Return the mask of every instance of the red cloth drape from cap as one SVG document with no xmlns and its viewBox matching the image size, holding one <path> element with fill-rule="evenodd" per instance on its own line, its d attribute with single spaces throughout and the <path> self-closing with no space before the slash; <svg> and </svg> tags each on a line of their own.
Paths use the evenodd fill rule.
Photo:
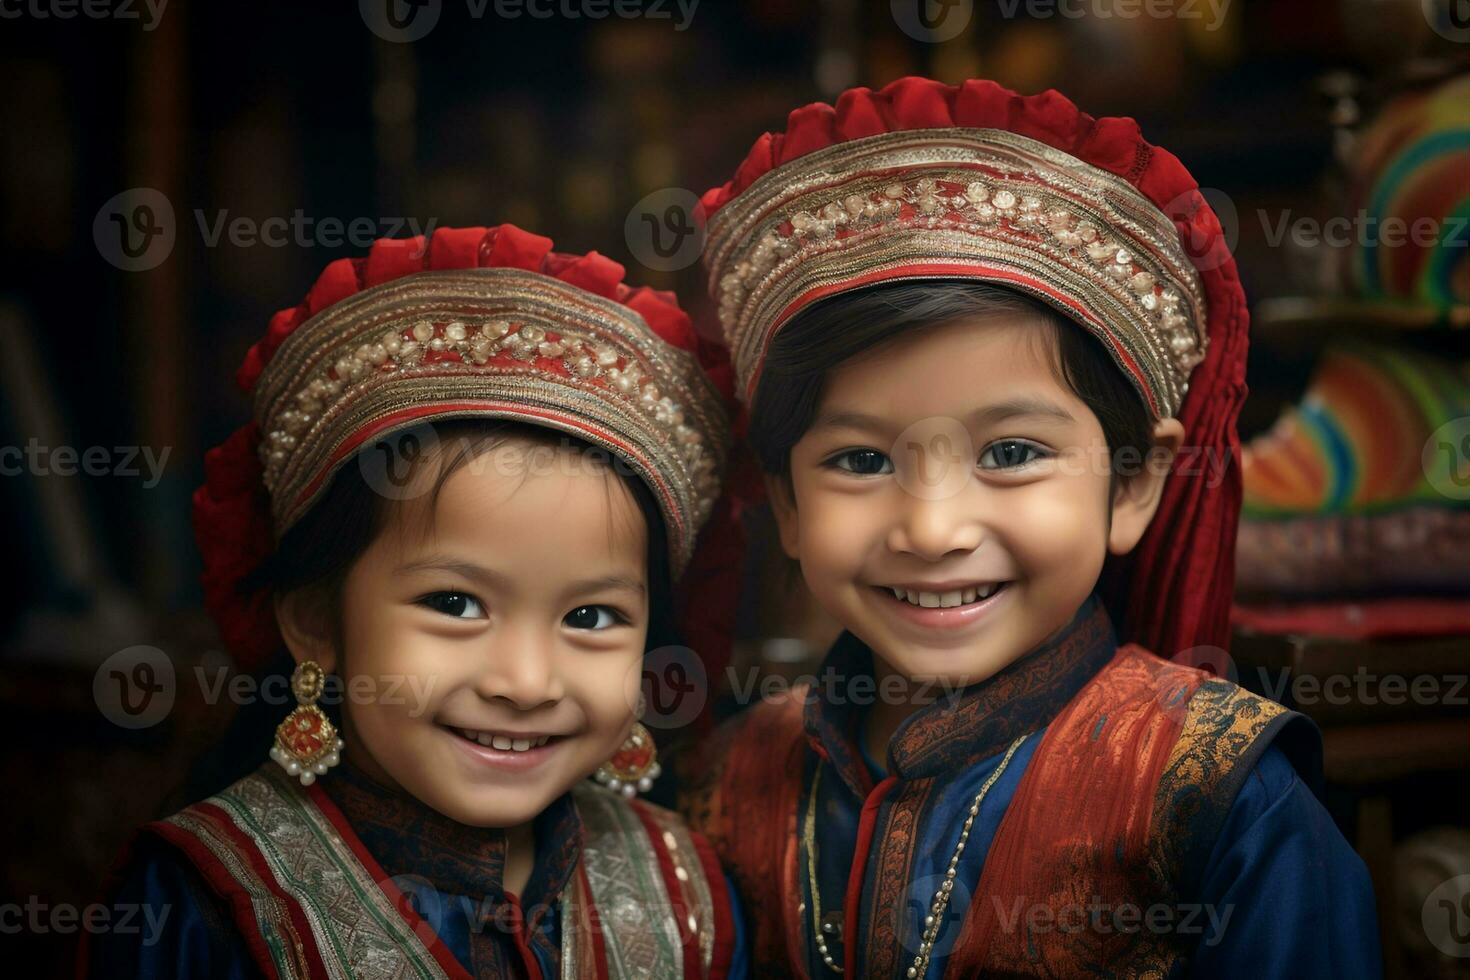
<svg viewBox="0 0 1470 980">
<path fill-rule="evenodd" d="M 1128 181 L 1172 220 L 1200 276 L 1206 296 L 1209 348 L 1205 361 L 1195 368 L 1178 417 L 1185 430 L 1185 447 L 1167 480 L 1156 516 L 1137 547 L 1127 556 L 1109 556 L 1098 587 L 1124 642 L 1135 642 L 1167 658 L 1197 645 L 1228 646 L 1236 532 L 1241 498 L 1237 418 L 1244 399 L 1248 314 L 1236 267 L 1218 220 L 1185 167 L 1172 154 L 1145 141 L 1132 118 L 1092 118 L 1055 90 L 1025 97 L 987 80 L 971 80 L 955 87 L 924 78 L 904 78 L 876 91 L 862 87 L 844 92 L 833 105 L 813 104 L 791 112 L 785 132 L 761 135 L 730 182 L 703 195 L 704 209 L 711 216 L 763 174 L 800 156 L 845 141 L 892 131 L 942 127 L 998 128 L 1035 139 Z"/>
</svg>

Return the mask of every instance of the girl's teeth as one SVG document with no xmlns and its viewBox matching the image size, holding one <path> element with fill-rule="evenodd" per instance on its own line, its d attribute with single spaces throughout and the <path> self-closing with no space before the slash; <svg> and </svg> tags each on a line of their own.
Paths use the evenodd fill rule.
<svg viewBox="0 0 1470 980">
<path fill-rule="evenodd" d="M 496 735 L 486 732 L 478 732 L 467 729 L 459 729 L 460 734 L 467 739 L 487 747 L 492 747 L 498 750 L 522 752 L 546 745 L 552 736 L 547 735 L 530 738 L 514 738 L 504 735 Z"/>
<path fill-rule="evenodd" d="M 972 588 L 963 589 L 962 596 L 962 603 L 967 604 L 976 601 L 977 594 L 977 590 Z"/>
</svg>

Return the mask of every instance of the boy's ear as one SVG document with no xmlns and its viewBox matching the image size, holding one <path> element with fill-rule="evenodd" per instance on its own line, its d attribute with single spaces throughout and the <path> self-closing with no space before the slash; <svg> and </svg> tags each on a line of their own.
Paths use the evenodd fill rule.
<svg viewBox="0 0 1470 980">
<path fill-rule="evenodd" d="M 336 646 L 330 626 L 330 613 L 321 597 L 310 590 L 297 590 L 274 598 L 274 608 L 278 626 L 286 645 L 297 663 L 309 660 L 316 662 L 328 673 L 335 671 L 337 656 Z"/>
<path fill-rule="evenodd" d="M 1175 457 L 1183 444 L 1184 432 L 1182 424 L 1176 419 L 1169 418 L 1157 422 L 1152 432 L 1153 446 L 1139 473 L 1118 480 L 1117 490 L 1111 505 L 1111 522 L 1108 538 L 1108 552 L 1118 555 L 1128 554 L 1138 544 L 1157 510 L 1165 483 Z"/>
<path fill-rule="evenodd" d="M 799 560 L 799 528 L 798 517 L 790 478 L 766 473 L 764 479 L 768 499 L 778 526 L 781 546 L 784 553 L 793 560 Z"/>
</svg>

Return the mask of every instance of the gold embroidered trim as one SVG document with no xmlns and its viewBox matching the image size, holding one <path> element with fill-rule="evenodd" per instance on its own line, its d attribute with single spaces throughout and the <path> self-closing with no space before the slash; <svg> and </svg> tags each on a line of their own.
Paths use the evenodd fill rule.
<svg viewBox="0 0 1470 980">
<path fill-rule="evenodd" d="M 321 311 L 286 338 L 259 380 L 254 411 L 262 434 L 261 455 L 278 537 L 305 512 L 326 483 L 340 449 L 356 434 L 405 410 L 441 402 L 468 406 L 446 414 L 522 419 L 588 439 L 628 461 L 648 480 L 666 516 L 676 572 L 687 563 L 697 531 L 713 508 L 728 447 L 727 427 L 718 394 L 692 354 L 661 341 L 632 309 L 546 276 L 514 268 L 422 272 L 364 291 Z M 432 416 L 419 415 L 373 433 L 379 438 L 426 421 Z"/>
<path fill-rule="evenodd" d="M 710 285 L 745 394 L 749 397 L 768 343 L 790 305 L 813 291 L 880 276 L 886 270 L 928 265 L 968 265 L 1002 282 L 1015 272 L 1076 302 L 1087 314 L 1039 288 L 1026 289 L 1098 333 L 1112 352 L 1114 337 L 1145 374 L 1135 382 L 1161 417 L 1175 414 L 1188 388 L 1189 373 L 1203 360 L 1208 344 L 1202 286 L 1169 218 L 1125 181 L 1041 143 L 1003 130 L 950 128 L 895 132 L 846 142 L 811 153 L 766 173 L 712 217 L 708 228 Z"/>
</svg>

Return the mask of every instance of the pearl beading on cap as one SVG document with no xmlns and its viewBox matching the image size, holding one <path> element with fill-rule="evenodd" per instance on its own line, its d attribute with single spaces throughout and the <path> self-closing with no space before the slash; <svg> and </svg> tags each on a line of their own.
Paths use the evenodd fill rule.
<svg viewBox="0 0 1470 980">
<path fill-rule="evenodd" d="M 704 521 L 719 486 L 716 461 L 706 451 L 702 434 L 685 423 L 683 410 L 631 361 L 614 350 L 567 331 L 550 331 L 535 325 L 495 318 L 482 322 L 421 320 L 409 329 L 387 331 L 373 343 L 365 343 L 341 357 L 294 396 L 295 407 L 276 414 L 277 427 L 265 433 L 260 449 L 266 487 L 273 492 L 299 438 L 331 403 L 375 377 L 421 366 L 428 357 L 443 361 L 458 359 L 461 364 L 483 366 L 499 355 L 529 363 L 539 357 L 559 360 L 567 373 L 588 381 L 596 380 L 625 397 L 660 426 L 670 427 L 680 453 L 694 474 L 701 497 L 695 519 Z"/>
<path fill-rule="evenodd" d="M 705 257 L 712 292 L 745 398 L 753 398 L 766 350 L 774 334 L 809 302 L 874 282 L 932 278 L 974 278 L 1013 287 L 1053 306 L 1100 338 L 1120 368 L 1128 374 L 1156 418 L 1172 416 L 1181 407 L 1190 375 L 1207 353 L 1206 302 L 1200 280 L 1172 218 L 1125 180 L 1052 147 L 1006 130 L 955 127 L 896 131 L 846 141 L 804 154 L 765 173 L 721 206 L 710 219 Z"/>
<path fill-rule="evenodd" d="M 1056 196 L 1017 192 L 985 181 L 957 182 L 925 177 L 916 180 L 889 182 L 878 193 L 853 193 L 819 208 L 801 209 L 775 220 L 748 256 L 719 280 L 719 312 L 722 320 L 733 321 L 752 287 L 772 272 L 782 260 L 797 254 L 804 246 L 831 241 L 844 231 L 856 231 L 896 220 L 936 227 L 964 227 L 991 232 L 1007 229 L 1032 236 L 1047 235 L 1074 254 L 1084 254 L 1099 271 L 1126 287 L 1128 301 L 1137 307 L 1138 316 L 1152 321 L 1166 337 L 1179 374 L 1185 376 L 1204 359 L 1207 342 L 1182 306 L 1179 291 L 1159 283 L 1158 276 L 1143 265 L 1138 257 L 1086 217 L 1077 215 Z M 1187 379 L 1180 388 L 1187 391 Z"/>
</svg>

